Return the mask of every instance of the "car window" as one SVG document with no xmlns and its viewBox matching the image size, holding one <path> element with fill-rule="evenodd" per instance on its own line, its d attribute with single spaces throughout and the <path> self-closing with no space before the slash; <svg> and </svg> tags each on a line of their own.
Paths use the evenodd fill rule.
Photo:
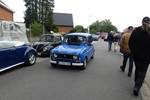
<svg viewBox="0 0 150 100">
<path fill-rule="evenodd" d="M 99 36 L 96 35 L 92 35 L 92 37 L 97 38 Z"/>
<path fill-rule="evenodd" d="M 39 41 L 40 42 L 53 42 L 54 40 L 54 36 L 48 35 L 44 35 L 46 36 L 42 36 Z"/>
<path fill-rule="evenodd" d="M 45 41 L 49 42 L 53 42 L 54 40 L 54 36 L 47 36 Z"/>
<path fill-rule="evenodd" d="M 61 41 L 61 39 L 62 41 L 61 36 L 56 36 L 56 41 Z"/>
<path fill-rule="evenodd" d="M 63 42 L 70 43 L 86 43 L 86 37 L 82 36 L 66 36 L 63 41 Z"/>
</svg>

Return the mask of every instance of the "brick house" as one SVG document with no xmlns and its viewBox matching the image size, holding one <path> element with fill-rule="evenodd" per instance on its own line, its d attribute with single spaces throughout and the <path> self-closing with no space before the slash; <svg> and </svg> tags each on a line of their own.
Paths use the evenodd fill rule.
<svg viewBox="0 0 150 100">
<path fill-rule="evenodd" d="M 0 0 L 0 20 L 13 21 L 13 17 L 14 11 L 7 6 L 2 0 Z"/>
<path fill-rule="evenodd" d="M 57 26 L 59 30 L 59 32 L 63 32 L 68 33 L 72 28 L 73 30 L 74 25 L 73 24 L 73 19 L 72 14 L 64 13 L 53 13 L 53 16 L 54 22 Z"/>
</svg>

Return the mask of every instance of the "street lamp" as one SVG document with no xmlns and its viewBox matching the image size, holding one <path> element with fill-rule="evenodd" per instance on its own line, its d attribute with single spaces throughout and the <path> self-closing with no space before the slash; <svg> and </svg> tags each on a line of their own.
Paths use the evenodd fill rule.
<svg viewBox="0 0 150 100">
<path fill-rule="evenodd" d="M 88 29 L 88 33 L 90 33 L 90 17 L 91 17 L 93 16 L 89 15 L 89 24 Z"/>
</svg>

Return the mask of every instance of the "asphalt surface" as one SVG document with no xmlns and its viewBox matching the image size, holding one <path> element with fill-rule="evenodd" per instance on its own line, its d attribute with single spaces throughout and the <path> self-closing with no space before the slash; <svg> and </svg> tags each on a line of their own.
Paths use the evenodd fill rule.
<svg viewBox="0 0 150 100">
<path fill-rule="evenodd" d="M 133 95 L 132 91 L 134 84 L 133 80 L 133 76 L 129 78 L 127 75 L 128 65 L 125 72 L 121 72 L 119 68 L 122 62 L 122 56 L 117 52 L 112 51 L 108 52 L 107 49 L 107 43 L 102 41 L 98 41 L 100 42 L 95 43 L 96 52 L 95 53 L 94 59 L 93 59 L 89 62 L 86 70 L 82 70 L 78 68 L 72 67 L 64 67 L 66 66 L 60 67 L 60 66 L 55 68 L 51 67 L 50 63 L 48 58 L 42 58 L 38 59 L 38 62 L 34 65 L 29 67 L 19 66 L 16 67 L 0 73 L 0 100 L 142 100 L 142 98 L 140 94 L 137 98 Z"/>
</svg>

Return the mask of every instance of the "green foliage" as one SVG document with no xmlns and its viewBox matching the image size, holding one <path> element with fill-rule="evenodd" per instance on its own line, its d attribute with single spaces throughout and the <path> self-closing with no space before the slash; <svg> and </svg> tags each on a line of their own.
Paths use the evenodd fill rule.
<svg viewBox="0 0 150 100">
<path fill-rule="evenodd" d="M 98 32 L 94 29 L 93 28 L 90 32 L 90 33 L 95 34 Z"/>
<path fill-rule="evenodd" d="M 83 26 L 81 25 L 77 25 L 75 26 L 76 32 L 85 32 L 85 30 Z"/>
<path fill-rule="evenodd" d="M 100 32 L 100 22 L 98 20 L 91 25 L 90 26 L 90 33 L 93 33 Z"/>
<path fill-rule="evenodd" d="M 45 22 L 44 27 L 45 25 L 45 29 L 48 33 L 49 32 L 53 30 L 53 21 L 52 19 L 51 21 L 52 17 L 53 16 L 49 15 L 49 19 L 46 21 Z"/>
<path fill-rule="evenodd" d="M 25 20 L 24 22 L 26 23 L 26 27 L 29 28 L 29 25 L 35 22 L 38 22 L 45 26 L 46 31 L 52 30 L 53 20 L 52 16 L 54 5 L 54 0 L 24 0 L 25 4 L 26 10 L 24 14 L 24 20 Z"/>
<path fill-rule="evenodd" d="M 98 20 L 92 24 L 90 26 L 90 33 L 94 33 L 94 34 L 98 32 L 108 32 L 113 31 L 117 32 L 117 27 L 111 24 L 113 23 L 109 21 L 111 20 L 106 19 L 104 21 L 103 19 L 100 23 Z"/>
<path fill-rule="evenodd" d="M 74 28 L 70 30 L 69 33 L 75 33 L 76 31 L 76 29 Z"/>
<path fill-rule="evenodd" d="M 42 34 L 42 25 L 37 22 L 33 22 L 35 23 L 31 24 L 31 30 L 32 36 L 36 37 L 37 36 L 41 36 Z"/>
<path fill-rule="evenodd" d="M 76 25 L 74 28 L 69 31 L 69 33 L 82 32 L 86 33 L 84 32 L 86 32 L 83 26 L 81 25 Z"/>
<path fill-rule="evenodd" d="M 53 24 L 53 29 L 54 33 L 60 32 L 59 31 L 59 30 L 56 24 Z"/>
</svg>

